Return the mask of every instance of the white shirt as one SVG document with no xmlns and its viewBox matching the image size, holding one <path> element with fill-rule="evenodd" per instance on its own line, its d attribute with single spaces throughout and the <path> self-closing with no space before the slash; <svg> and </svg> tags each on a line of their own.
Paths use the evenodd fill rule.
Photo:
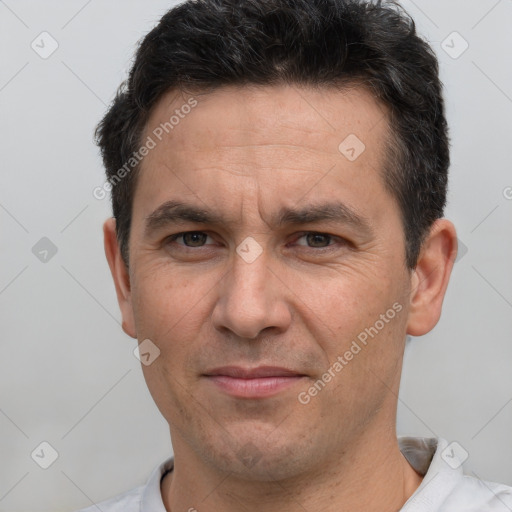
<svg viewBox="0 0 512 512">
<path fill-rule="evenodd" d="M 400 512 L 512 512 L 512 487 L 500 484 L 483 481 L 477 478 L 463 474 L 460 460 L 452 445 L 442 438 L 419 438 L 402 436 L 398 438 L 399 446 L 402 453 L 414 469 L 424 477 L 422 483 L 403 506 Z M 163 476 L 173 468 L 174 459 L 170 458 L 154 470 L 146 484 L 109 500 L 91 506 L 78 512 L 98 512 L 98 508 L 103 512 L 166 512 L 162 499 L 160 485 Z"/>
</svg>

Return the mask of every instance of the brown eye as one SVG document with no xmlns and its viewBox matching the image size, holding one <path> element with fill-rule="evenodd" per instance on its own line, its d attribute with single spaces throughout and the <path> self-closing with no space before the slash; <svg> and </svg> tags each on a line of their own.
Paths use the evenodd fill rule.
<svg viewBox="0 0 512 512">
<path fill-rule="evenodd" d="M 308 243 L 311 247 L 324 247 L 328 246 L 331 240 L 331 238 L 329 235 L 317 233 L 311 233 L 307 235 L 306 234 L 306 238 Z"/>
<path fill-rule="evenodd" d="M 182 235 L 183 240 L 187 246 L 195 247 L 202 246 L 206 241 L 209 236 L 204 233 L 200 232 L 189 232 Z"/>
<path fill-rule="evenodd" d="M 190 232 L 179 233 L 169 237 L 168 242 L 174 242 L 177 240 L 182 239 L 184 243 L 177 243 L 180 245 L 187 247 L 200 247 L 204 246 L 208 238 L 207 234 L 203 232 L 194 231 Z"/>
<path fill-rule="evenodd" d="M 306 244 L 298 242 L 298 245 L 307 246 L 313 248 L 321 248 L 328 247 L 331 243 L 334 236 L 322 233 L 311 232 L 309 233 L 305 233 L 297 239 L 297 240 L 306 239 Z"/>
</svg>

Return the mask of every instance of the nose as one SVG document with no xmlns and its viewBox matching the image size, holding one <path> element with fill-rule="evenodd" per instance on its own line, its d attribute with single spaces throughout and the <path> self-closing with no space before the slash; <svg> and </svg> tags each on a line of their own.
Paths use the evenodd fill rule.
<svg viewBox="0 0 512 512">
<path fill-rule="evenodd" d="M 231 269 L 224 277 L 219 284 L 219 296 L 212 315 L 212 321 L 215 328 L 222 331 L 229 331 L 240 338 L 255 339 L 265 329 L 274 329 L 279 332 L 285 332 L 291 323 L 291 314 L 286 299 L 288 288 L 269 267 L 268 259 L 263 254 L 253 262 L 248 263 L 236 253 Z"/>
</svg>

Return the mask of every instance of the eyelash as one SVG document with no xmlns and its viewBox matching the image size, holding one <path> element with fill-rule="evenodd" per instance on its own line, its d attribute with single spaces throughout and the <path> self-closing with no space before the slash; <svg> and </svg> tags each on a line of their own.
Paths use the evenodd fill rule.
<svg viewBox="0 0 512 512">
<path fill-rule="evenodd" d="M 299 234 L 299 235 L 296 241 L 308 235 L 319 235 L 324 237 L 328 237 L 332 242 L 337 240 L 343 244 L 341 245 L 351 245 L 348 241 L 340 237 L 326 233 L 313 231 L 307 231 Z M 165 242 L 166 244 L 174 242 L 178 239 L 188 234 L 205 234 L 209 236 L 207 232 L 199 231 L 188 231 L 186 232 L 181 232 L 170 236 L 166 238 Z M 329 244 L 329 245 L 322 247 L 301 246 L 311 249 L 316 249 L 318 253 L 323 250 L 328 250 L 333 247 L 334 244 Z M 192 247 L 182 244 L 177 244 L 182 247 L 193 250 L 205 247 L 205 246 Z"/>
</svg>

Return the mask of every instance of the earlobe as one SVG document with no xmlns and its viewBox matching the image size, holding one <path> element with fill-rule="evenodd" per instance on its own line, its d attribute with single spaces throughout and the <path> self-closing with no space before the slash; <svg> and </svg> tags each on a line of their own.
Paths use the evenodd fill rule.
<svg viewBox="0 0 512 512">
<path fill-rule="evenodd" d="M 123 259 L 116 234 L 116 222 L 114 218 L 110 218 L 105 221 L 103 228 L 104 236 L 104 246 L 106 256 L 114 282 L 118 301 L 122 316 L 122 327 L 125 333 L 133 338 L 137 338 L 131 296 L 131 289 L 129 272 Z"/>
<path fill-rule="evenodd" d="M 424 241 L 416 267 L 411 276 L 411 290 L 409 314 L 407 328 L 407 334 L 418 336 L 424 335 L 434 328 L 440 318 L 442 305 L 457 252 L 457 240 L 455 228 L 451 222 L 445 219 L 438 219 L 433 225 L 426 240 Z"/>
</svg>

